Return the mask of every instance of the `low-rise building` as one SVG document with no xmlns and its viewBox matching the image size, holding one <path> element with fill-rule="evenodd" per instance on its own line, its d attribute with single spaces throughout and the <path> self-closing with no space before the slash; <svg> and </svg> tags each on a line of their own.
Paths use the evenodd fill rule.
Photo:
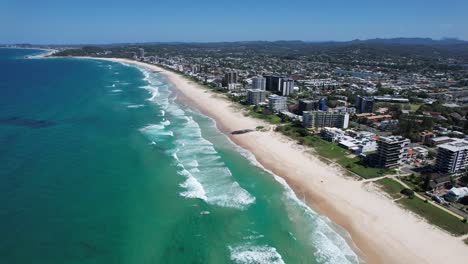
<svg viewBox="0 0 468 264">
<path fill-rule="evenodd" d="M 333 142 L 337 142 L 342 139 L 345 135 L 345 131 L 342 130 L 338 128 L 330 127 L 326 127 L 321 130 L 321 132 L 322 138 L 328 141 Z"/>
<path fill-rule="evenodd" d="M 468 196 L 468 187 L 459 187 L 461 188 L 452 187 L 449 191 L 445 196 L 445 198 L 446 200 L 454 202 L 466 196 Z"/>
</svg>

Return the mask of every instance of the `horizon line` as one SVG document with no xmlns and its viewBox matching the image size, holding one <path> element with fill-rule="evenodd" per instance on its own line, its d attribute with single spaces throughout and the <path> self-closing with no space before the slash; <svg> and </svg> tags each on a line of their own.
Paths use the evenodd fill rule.
<svg viewBox="0 0 468 264">
<path fill-rule="evenodd" d="M 30 43 L 26 42 L 6 43 L 0 43 L 1 46 L 12 45 L 10 46 L 19 45 L 44 46 L 91 46 L 114 45 L 137 45 L 160 44 L 200 44 L 223 43 L 238 43 L 261 42 L 268 42 L 272 43 L 277 42 L 292 42 L 315 43 L 342 43 L 351 42 L 379 40 L 399 40 L 397 39 L 406 40 L 412 39 L 417 40 L 440 41 L 448 40 L 468 42 L 468 40 L 456 37 L 443 37 L 439 38 L 423 37 L 398 37 L 382 38 L 379 37 L 375 38 L 360 39 L 358 38 L 350 40 L 302 40 L 298 39 L 284 40 L 279 39 L 277 40 L 251 40 L 217 41 L 153 41 L 131 42 L 113 42 L 91 43 L 65 43 L 61 44 L 55 43 Z"/>
</svg>

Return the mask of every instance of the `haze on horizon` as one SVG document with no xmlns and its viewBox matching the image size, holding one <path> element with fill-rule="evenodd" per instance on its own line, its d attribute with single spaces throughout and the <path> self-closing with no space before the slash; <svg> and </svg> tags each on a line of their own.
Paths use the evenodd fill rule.
<svg viewBox="0 0 468 264">
<path fill-rule="evenodd" d="M 133 1 L 111 0 L 96 1 L 86 0 L 71 2 L 52 0 L 35 1 L 31 0 L 5 0 L 0 2 L 0 43 L 5 44 L 23 43 L 44 44 L 93 44 L 151 42 L 201 42 L 265 40 L 344 41 L 359 39 L 407 37 L 427 37 L 438 39 L 447 37 L 468 40 L 468 17 L 465 12 L 468 8 L 468 0 L 448 0 L 444 1 L 428 0 L 396 0 L 389 2 L 366 0 L 353 1 L 339 0 L 332 1 L 304 0 L 291 0 L 286 2 L 261 0 L 255 1 L 240 0 L 236 1 L 218 0 L 196 1 L 182 0 L 178 1 L 142 0 Z"/>
</svg>

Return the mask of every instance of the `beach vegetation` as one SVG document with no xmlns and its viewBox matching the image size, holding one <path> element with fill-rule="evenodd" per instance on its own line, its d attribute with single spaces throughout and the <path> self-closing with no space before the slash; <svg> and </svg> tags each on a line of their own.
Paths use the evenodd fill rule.
<svg viewBox="0 0 468 264">
<path fill-rule="evenodd" d="M 388 194 L 393 198 L 395 199 L 400 198 L 402 197 L 401 192 L 404 188 L 405 187 L 398 182 L 390 178 L 384 178 L 379 180 L 378 180 L 374 183 L 377 183 L 381 188 L 384 191 Z"/>
<path fill-rule="evenodd" d="M 463 235 L 468 233 L 468 224 L 463 222 L 458 218 L 451 214 L 435 206 L 430 203 L 426 203 L 421 199 L 417 197 L 412 198 L 414 199 L 408 199 L 406 198 L 396 201 L 405 208 L 413 212 L 426 219 L 430 223 L 435 225 L 455 235 Z"/>
<path fill-rule="evenodd" d="M 277 127 L 275 130 L 297 141 L 299 144 L 311 147 L 322 157 L 336 163 L 345 169 L 353 173 L 354 174 L 366 179 L 378 177 L 388 174 L 392 174 L 393 171 L 386 169 L 376 168 L 370 167 L 362 163 L 359 158 L 352 155 L 346 150 L 331 142 L 324 140 L 317 135 L 313 135 L 306 129 L 296 124 L 289 123 Z"/>
<path fill-rule="evenodd" d="M 403 188 L 405 189 L 401 190 L 401 193 L 411 199 L 414 198 L 415 193 L 414 192 L 414 191 L 408 188 Z"/>
<path fill-rule="evenodd" d="M 280 117 L 274 114 L 269 112 L 265 109 L 261 107 L 257 106 L 249 106 L 251 107 L 247 107 L 247 110 L 246 115 L 249 116 L 267 121 L 268 123 L 275 124 L 281 124 L 283 121 Z"/>
</svg>

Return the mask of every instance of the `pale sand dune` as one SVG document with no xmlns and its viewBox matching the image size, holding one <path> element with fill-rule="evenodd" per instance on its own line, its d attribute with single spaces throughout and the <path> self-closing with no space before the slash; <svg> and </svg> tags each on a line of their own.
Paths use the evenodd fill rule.
<svg viewBox="0 0 468 264">
<path fill-rule="evenodd" d="M 354 242 L 361 252 L 361 256 L 369 263 L 468 263 L 468 246 L 464 245 L 460 238 L 456 238 L 429 224 L 394 204 L 390 199 L 376 193 L 370 188 L 365 188 L 361 182 L 349 177 L 343 176 L 343 172 L 334 166 L 327 165 L 311 154 L 309 150 L 298 145 L 286 137 L 272 131 L 266 132 L 254 132 L 235 136 L 231 136 L 229 132 L 240 129 L 253 128 L 259 125 L 269 126 L 262 121 L 244 116 L 241 112 L 232 107 L 233 103 L 190 81 L 182 76 L 159 67 L 129 60 L 119 59 L 108 59 L 112 61 L 142 66 L 161 72 L 174 86 L 182 103 L 188 103 L 214 119 L 220 129 L 226 132 L 235 143 L 251 152 L 263 166 L 286 180 L 300 198 L 306 200 L 307 204 L 320 213 L 326 216 L 349 232 Z"/>
</svg>

